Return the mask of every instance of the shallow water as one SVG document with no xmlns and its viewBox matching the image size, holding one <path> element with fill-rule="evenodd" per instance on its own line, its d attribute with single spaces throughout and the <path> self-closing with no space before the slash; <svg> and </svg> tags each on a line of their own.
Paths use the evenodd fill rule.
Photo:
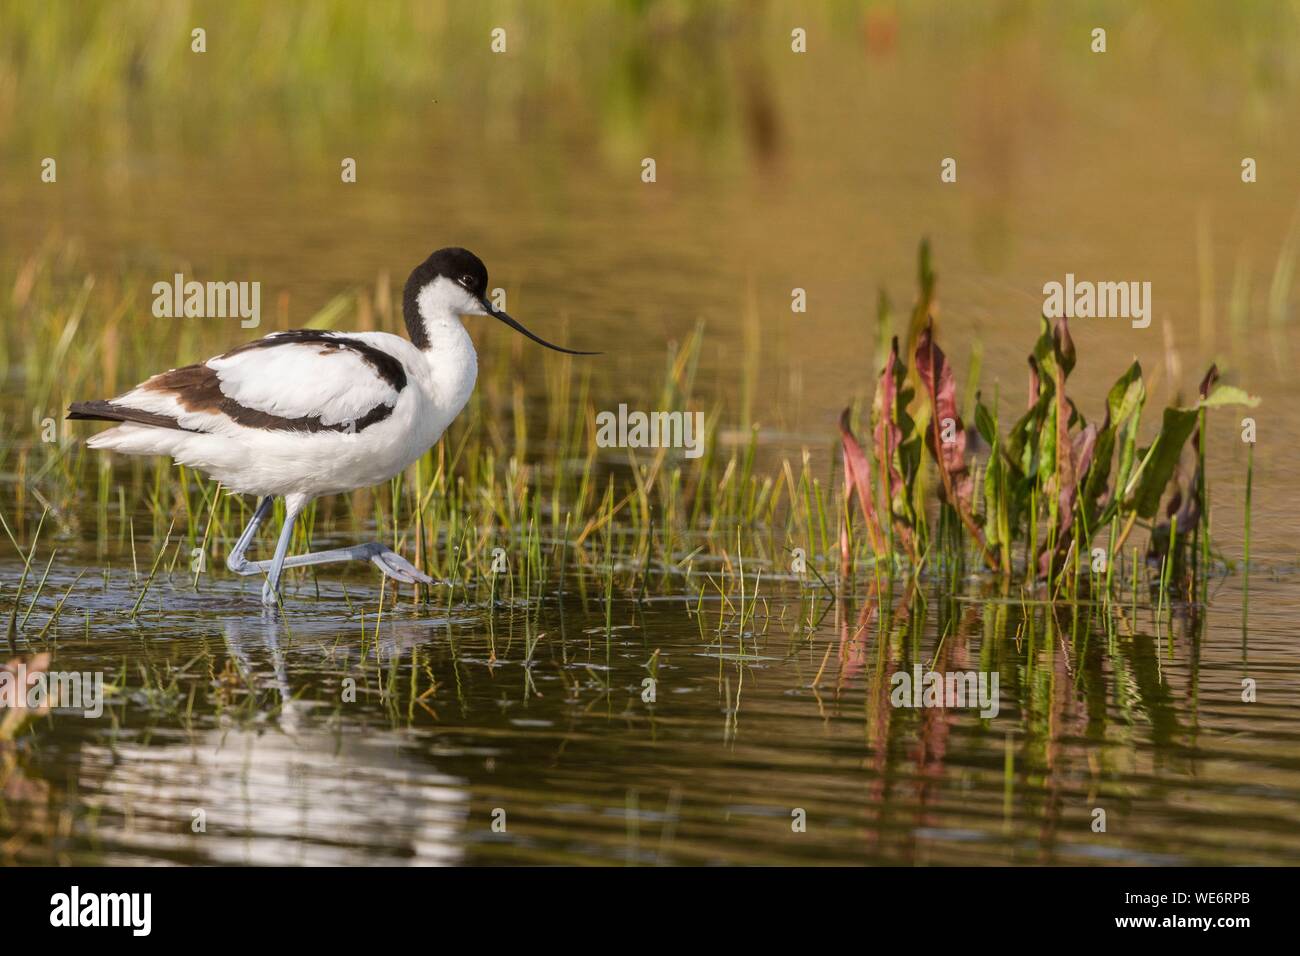
<svg viewBox="0 0 1300 956">
<path fill-rule="evenodd" d="M 1085 413 L 1134 355 L 1162 376 L 1146 412 L 1191 390 L 1211 358 L 1259 396 L 1248 617 L 1239 570 L 1211 582 L 1209 605 L 1158 618 L 1146 603 L 1107 616 L 1091 605 L 1045 608 L 976 579 L 889 591 L 884 625 L 865 578 L 838 599 L 756 557 L 745 563 L 758 614 L 747 623 L 687 582 L 617 590 L 608 629 L 598 570 L 551 576 L 540 601 L 440 592 L 433 606 L 383 605 L 370 569 L 325 569 L 290 586 L 284 620 L 265 615 L 255 586 L 215 569 L 194 590 L 183 570 L 160 574 L 131 618 L 158 541 L 141 533 L 138 577 L 121 545 L 99 552 L 93 487 L 47 529 L 40 562 L 59 549 L 17 645 L 25 651 L 69 592 L 50 638 L 58 670 L 104 670 L 119 688 L 98 720 L 63 712 L 39 718 L 19 739 L 0 812 L 0 861 L 118 863 L 968 863 L 1167 864 L 1300 863 L 1300 668 L 1293 480 L 1300 459 L 1290 299 L 1280 323 L 1268 320 L 1268 284 L 1296 205 L 1297 87 L 1282 76 L 1255 82 L 1245 53 L 1206 60 L 1206 40 L 1150 13 L 1119 19 L 1106 60 L 1089 59 L 1079 26 L 1039 11 L 960 35 L 923 16 L 893 24 L 825 16 L 825 55 L 788 55 L 788 31 L 720 30 L 703 56 L 689 30 L 619 47 L 591 84 L 626 92 L 619 104 L 556 80 L 491 87 L 475 58 L 460 85 L 403 95 L 400 123 L 278 123 L 274 107 L 251 102 L 239 121 L 190 126 L 163 96 L 79 148 L 75 129 L 54 129 L 46 147 L 20 109 L 7 113 L 0 153 L 14 164 L 61 149 L 58 187 L 0 176 L 0 263 L 9 277 L 53 231 L 80 244 L 86 271 L 170 276 L 176 269 L 264 282 L 264 330 L 298 325 L 338 293 L 408 269 L 434 247 L 455 242 L 481 253 L 518 316 L 543 336 L 609 352 L 591 366 L 595 408 L 655 401 L 667 346 L 706 321 L 697 395 L 720 406 L 724 430 L 759 424 L 764 461 L 809 451 L 830 482 L 835 414 L 874 383 L 876 289 L 910 302 L 917 240 L 930 236 L 940 277 L 940 327 L 962 381 L 972 343 L 983 344 L 983 389 L 1018 404 L 1045 283 L 1065 276 L 1152 281 L 1157 320 L 1145 331 L 1111 319 L 1074 323 Z M 891 707 L 889 675 L 918 663 L 999 673 L 1000 713 Z M 1209 437 L 1215 546 L 1240 561 L 1245 454 L 1232 413 L 1213 417 Z M 249 336 L 235 325 L 159 331 L 159 367 L 199 358 Z M 44 414 L 12 373 L 0 393 L 6 447 L 37 449 L 27 425 Z M 11 457 L 0 470 L 0 501 L 25 546 L 42 514 L 38 497 L 17 495 Z M 1246 327 L 1232 329 L 1225 300 L 1239 259 L 1252 279 Z M 551 398 L 526 346 L 509 353 L 531 407 Z M 7 620 L 21 567 L 6 539 L 0 561 L 0 608 Z M 351 193 L 337 182 L 337 156 L 361 153 L 361 177 Z M 1203 313 L 1206 265 L 1196 243 L 1208 229 L 1213 307 Z M 1240 183 L 1240 156 L 1259 155 L 1260 182 Z M 125 503 L 139 530 L 155 522 L 145 501 Z M 547 56 L 520 44 L 518 69 L 540 68 Z M 939 184 L 939 160 L 958 157 L 958 183 Z M 790 314 L 790 289 L 808 289 L 809 313 Z M 639 182 L 643 156 L 658 158 L 658 183 Z M 364 101 L 353 112 L 392 115 L 395 105 Z M 91 304 L 82 339 L 108 319 Z M 1242 703 L 1242 679 L 1258 681 L 1258 702 Z M 156 369 L 125 368 L 119 386 Z"/>
<path fill-rule="evenodd" d="M 223 582 L 194 593 L 182 574 L 161 582 L 133 624 L 115 599 L 83 585 L 74 599 L 96 617 L 89 635 L 65 618 L 55 652 L 58 668 L 126 675 L 97 721 L 64 712 L 38 720 L 20 775 L 43 799 L 7 802 L 7 847 L 13 858 L 34 862 L 407 863 L 1292 863 L 1300 860 L 1293 810 L 1300 791 L 1295 654 L 1285 623 L 1268 609 L 1292 582 L 1255 582 L 1248 641 L 1234 595 L 1219 590 L 1203 624 L 1178 613 L 1170 630 L 1147 611 L 1125 612 L 1110 635 L 1089 607 L 1046 609 L 982 594 L 951 601 L 931 590 L 909 620 L 900 594 L 882 637 L 876 604 L 862 593 L 848 614 L 823 602 L 815 628 L 798 627 L 799 587 L 755 582 L 765 606 L 742 637 L 733 622 L 718 636 L 719 606 L 671 595 L 617 601 L 607 636 L 602 599 L 584 600 L 571 580 L 564 595 L 529 606 L 453 606 L 450 613 L 399 606 L 362 619 L 334 583 L 289 593 L 289 624 L 261 612 L 257 591 Z M 889 675 L 919 662 L 943 670 L 996 670 L 1000 678 L 999 713 L 891 707 Z M 1240 702 L 1242 676 L 1260 681 L 1259 703 Z M 646 700 L 647 665 L 657 652 L 653 701 Z M 1096 807 L 1108 814 L 1105 834 L 1090 829 Z M 365 573 L 348 578 L 354 592 L 366 588 Z M 191 832 L 201 809 L 205 832 Z M 791 828 L 800 810 L 807 830 Z"/>
</svg>

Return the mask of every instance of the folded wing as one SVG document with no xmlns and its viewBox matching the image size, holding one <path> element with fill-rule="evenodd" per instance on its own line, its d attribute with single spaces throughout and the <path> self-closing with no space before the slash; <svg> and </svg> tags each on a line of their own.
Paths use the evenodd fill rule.
<svg viewBox="0 0 1300 956">
<path fill-rule="evenodd" d="M 303 432 L 325 431 L 358 432 L 389 417 L 408 381 L 399 359 L 370 343 L 345 334 L 311 329 L 274 333 L 198 365 L 186 366 L 157 375 L 118 398 L 107 401 L 73 403 L 68 417 L 109 420 L 216 434 L 236 427 Z"/>
</svg>

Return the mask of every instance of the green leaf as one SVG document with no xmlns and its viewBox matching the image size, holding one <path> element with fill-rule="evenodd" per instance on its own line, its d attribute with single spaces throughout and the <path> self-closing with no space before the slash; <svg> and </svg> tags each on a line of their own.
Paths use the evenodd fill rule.
<svg viewBox="0 0 1300 956">
<path fill-rule="evenodd" d="M 1087 522 L 1086 526 L 1090 531 L 1098 526 L 1099 509 L 1097 503 L 1107 488 L 1112 464 L 1116 435 L 1115 428 L 1106 428 L 1099 433 L 1091 465 L 1086 478 L 1083 497 L 1083 507 Z"/>
<path fill-rule="evenodd" d="M 1145 387 L 1141 377 L 1141 366 L 1135 360 L 1129 368 L 1112 387 L 1108 395 L 1107 404 L 1112 428 L 1118 430 L 1132 414 L 1140 410 L 1145 400 Z"/>
<path fill-rule="evenodd" d="M 1038 450 L 1038 439 L 1043 429 L 1048 409 L 1054 407 L 1055 388 L 1049 381 L 1043 381 L 1038 399 L 1033 406 L 1013 425 L 1006 443 L 1005 453 L 1009 461 L 1017 470 L 1019 477 L 1024 478 L 1035 473 Z"/>
<path fill-rule="evenodd" d="M 1011 483 L 1007 461 L 1002 451 L 996 416 L 978 399 L 975 406 L 976 425 L 981 435 L 990 444 L 991 452 L 984 475 L 984 527 L 987 545 L 998 550 L 1003 569 L 1008 572 L 1010 568 L 1010 551 L 1013 541 L 1012 535 L 1015 525 L 1017 507 L 1011 491 Z"/>
<path fill-rule="evenodd" d="M 1160 434 L 1148 450 L 1136 476 L 1138 484 L 1130 503 L 1141 518 L 1151 519 L 1157 513 L 1162 495 L 1176 467 L 1184 445 L 1196 426 L 1199 408 L 1165 408 Z"/>
<path fill-rule="evenodd" d="M 1045 384 L 1049 382 L 1054 384 L 1056 379 L 1056 345 L 1047 317 L 1041 317 L 1040 335 L 1034 346 L 1032 354 L 1038 364 L 1040 379 Z"/>
<path fill-rule="evenodd" d="M 975 408 L 975 420 L 977 431 L 986 443 L 992 448 L 996 449 L 998 443 L 997 426 L 996 420 L 986 406 L 977 400 Z"/>
<path fill-rule="evenodd" d="M 1006 521 L 1006 512 L 1004 496 L 1006 464 L 1001 457 L 994 455 L 988 461 L 984 475 L 984 529 L 987 544 L 991 547 L 1000 547 L 1009 542 L 1003 533 Z"/>
<path fill-rule="evenodd" d="M 1232 406 L 1256 407 L 1261 400 L 1256 396 L 1251 396 L 1242 389 L 1234 386 L 1224 385 L 1217 385 L 1209 395 L 1198 403 L 1198 407 L 1211 408 Z"/>
</svg>

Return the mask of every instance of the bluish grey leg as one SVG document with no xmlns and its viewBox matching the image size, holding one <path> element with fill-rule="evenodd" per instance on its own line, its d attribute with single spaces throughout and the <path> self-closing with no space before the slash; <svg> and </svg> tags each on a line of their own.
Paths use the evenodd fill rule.
<svg viewBox="0 0 1300 956">
<path fill-rule="evenodd" d="M 307 500 L 301 496 L 286 496 L 286 515 L 273 558 L 269 563 L 269 568 L 262 594 L 263 605 L 274 606 L 278 604 L 278 592 L 280 576 L 286 561 L 288 548 L 292 538 L 292 532 L 299 515 Z M 260 571 L 267 562 L 256 562 L 255 565 Z"/>
<path fill-rule="evenodd" d="M 302 496 L 286 496 L 286 518 L 273 559 L 249 562 L 244 555 L 258 527 L 270 510 L 272 499 L 265 497 L 226 562 L 230 570 L 241 575 L 266 574 L 267 578 L 263 591 L 263 602 L 274 607 L 281 573 L 284 569 L 355 560 L 366 560 L 376 565 L 384 575 L 405 583 L 433 584 L 433 580 L 395 552 L 378 542 L 338 548 L 288 557 L 287 552 L 296 519 L 309 500 Z"/>
<path fill-rule="evenodd" d="M 364 544 L 333 549 L 288 557 L 282 563 L 283 569 L 355 560 L 368 560 L 377 566 L 384 575 L 406 583 L 434 583 L 433 579 L 419 571 L 415 566 L 390 549 L 378 542 Z M 271 562 L 262 561 L 250 563 L 256 571 L 270 566 Z"/>
<path fill-rule="evenodd" d="M 250 563 L 246 561 L 244 556 L 262 522 L 270 512 L 274 499 L 270 496 L 265 496 L 259 502 L 249 523 L 244 530 L 227 558 L 227 566 L 232 572 L 244 574 L 253 572 L 244 569 L 250 567 Z"/>
</svg>

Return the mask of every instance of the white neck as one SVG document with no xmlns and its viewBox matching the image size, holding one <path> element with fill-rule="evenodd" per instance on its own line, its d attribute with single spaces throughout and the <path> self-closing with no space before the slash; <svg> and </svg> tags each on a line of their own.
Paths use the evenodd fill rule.
<svg viewBox="0 0 1300 956">
<path fill-rule="evenodd" d="M 460 317 L 479 310 L 476 301 L 458 285 L 441 277 L 420 291 L 417 301 L 419 314 L 428 343 L 424 350 L 430 369 L 435 401 L 448 416 L 447 423 L 461 411 L 473 390 L 477 373 L 477 357 L 472 341 Z"/>
</svg>

